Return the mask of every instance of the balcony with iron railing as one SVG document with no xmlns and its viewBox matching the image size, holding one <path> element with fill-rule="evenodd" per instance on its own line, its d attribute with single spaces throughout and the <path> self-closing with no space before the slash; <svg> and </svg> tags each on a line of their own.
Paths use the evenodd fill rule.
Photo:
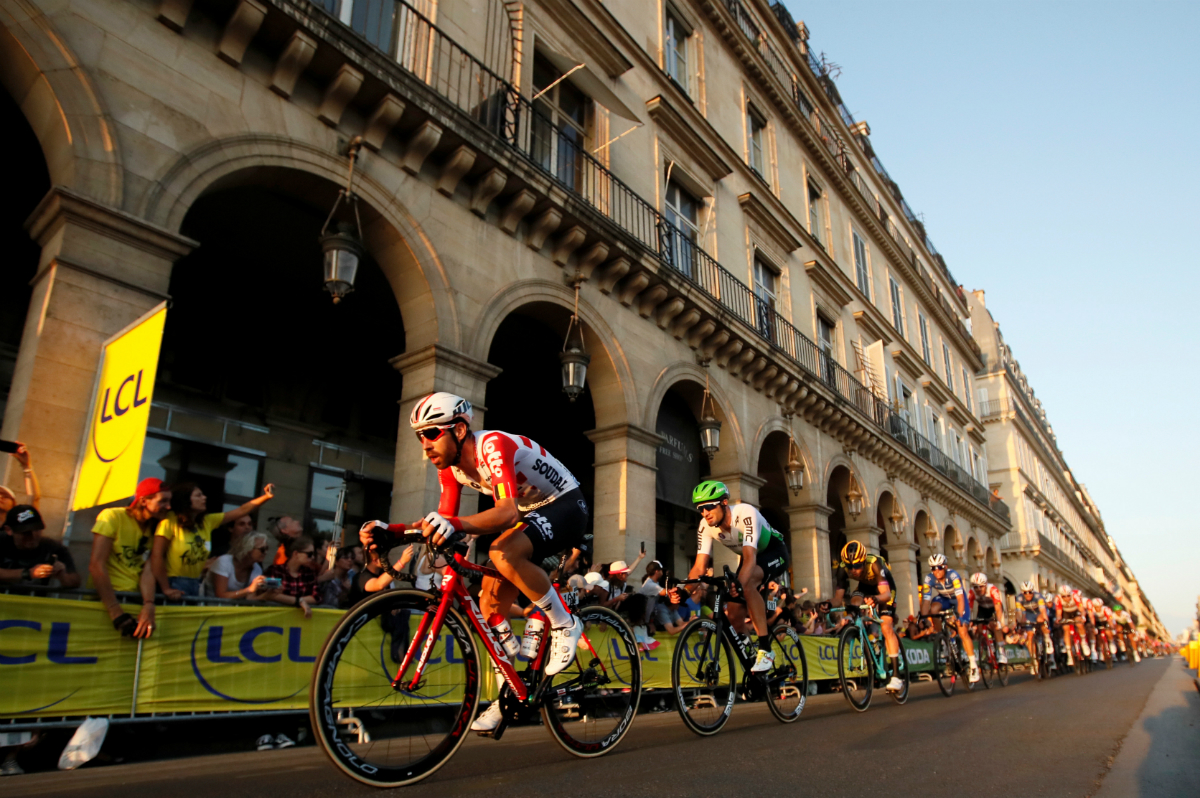
<svg viewBox="0 0 1200 798">
<path fill-rule="evenodd" d="M 592 208 L 630 243 L 640 246 L 673 273 L 694 285 L 774 350 L 861 413 L 868 420 L 1007 522 L 1008 507 L 990 499 L 987 490 L 929 441 L 918 434 L 883 401 L 861 383 L 727 269 L 579 145 L 578 141 L 535 108 L 517 89 L 487 67 L 403 0 L 370 0 L 379 13 L 352 16 L 351 27 L 472 120 L 483 131 L 496 138 L 533 167 Z M 749 36 L 758 29 L 747 16 L 743 30 Z M 332 14 L 336 0 L 324 0 L 324 9 Z M 358 23 L 367 19 L 375 20 L 371 25 Z"/>
</svg>

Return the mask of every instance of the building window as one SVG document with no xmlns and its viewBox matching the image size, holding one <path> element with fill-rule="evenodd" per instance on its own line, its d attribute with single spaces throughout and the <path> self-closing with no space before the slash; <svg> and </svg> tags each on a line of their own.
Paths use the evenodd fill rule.
<svg viewBox="0 0 1200 798">
<path fill-rule="evenodd" d="M 562 81 L 563 73 L 547 59 L 535 53 L 533 75 L 533 95 L 538 97 L 533 104 L 535 112 L 532 122 L 532 134 L 531 149 L 534 160 L 543 168 L 572 190 L 580 191 L 583 177 L 582 170 L 592 103 L 590 98 L 567 79 Z"/>
<path fill-rule="evenodd" d="M 823 217 L 821 209 L 821 192 L 814 184 L 808 183 L 808 203 L 810 234 L 817 243 L 821 244 L 823 233 Z"/>
<path fill-rule="evenodd" d="M 836 387 L 836 370 L 835 366 L 836 360 L 834 338 L 835 324 L 827 319 L 822 315 L 818 314 L 817 320 L 818 324 L 818 339 L 820 366 L 822 378 L 829 384 Z"/>
<path fill-rule="evenodd" d="M 665 14 L 664 27 L 664 70 L 685 92 L 689 92 L 688 71 L 688 48 L 691 29 L 683 23 L 677 15 L 668 7 Z"/>
<path fill-rule="evenodd" d="M 918 312 L 920 334 L 922 354 L 923 359 L 927 365 L 932 365 L 930 339 L 927 319 L 923 313 Z"/>
<path fill-rule="evenodd" d="M 668 184 L 665 196 L 665 219 L 672 227 L 667 228 L 666 234 L 670 239 L 666 248 L 674 268 L 689 277 L 694 277 L 697 260 L 697 247 L 699 235 L 698 217 L 700 205 L 700 201 L 675 182 L 671 180 Z"/>
<path fill-rule="evenodd" d="M 777 276 L 773 268 L 760 257 L 755 257 L 754 262 L 754 289 L 758 330 L 762 336 L 772 342 L 776 340 L 775 331 L 777 288 Z"/>
<path fill-rule="evenodd" d="M 952 363 L 950 351 L 947 345 L 943 339 L 942 345 L 944 362 L 944 374 L 947 385 L 951 392 L 955 392 Z"/>
<path fill-rule="evenodd" d="M 899 284 L 894 277 L 889 277 L 892 315 L 893 325 L 902 338 L 905 337 L 904 324 L 904 319 L 901 288 Z"/>
<path fill-rule="evenodd" d="M 970 388 L 969 373 L 965 366 L 962 369 L 962 374 L 963 396 L 969 412 L 974 413 Z"/>
<path fill-rule="evenodd" d="M 852 235 L 857 285 L 860 291 L 870 301 L 871 297 L 870 272 L 867 257 L 866 244 L 856 231 L 852 231 Z"/>
<path fill-rule="evenodd" d="M 751 167 L 760 178 L 766 179 L 766 175 L 764 152 L 765 133 L 766 123 L 755 109 L 748 103 L 746 107 L 746 126 L 748 162 Z"/>
</svg>

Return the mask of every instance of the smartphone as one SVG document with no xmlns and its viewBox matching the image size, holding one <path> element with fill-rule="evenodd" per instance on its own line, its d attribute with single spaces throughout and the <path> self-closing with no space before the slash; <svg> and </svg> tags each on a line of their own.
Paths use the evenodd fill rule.
<svg viewBox="0 0 1200 798">
<path fill-rule="evenodd" d="M 0 440 L 0 452 L 7 453 L 16 453 L 18 449 L 18 445 L 16 442 L 4 440 Z"/>
<path fill-rule="evenodd" d="M 279 578 L 266 577 L 264 585 L 267 590 L 274 589 L 278 589 L 282 587 L 282 580 Z"/>
</svg>

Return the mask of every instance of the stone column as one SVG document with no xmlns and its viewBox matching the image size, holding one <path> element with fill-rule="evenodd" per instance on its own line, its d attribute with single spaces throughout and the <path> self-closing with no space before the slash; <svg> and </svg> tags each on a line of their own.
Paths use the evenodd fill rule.
<svg viewBox="0 0 1200 798">
<path fill-rule="evenodd" d="M 710 476 L 710 479 L 722 481 L 730 489 L 730 503 L 748 503 L 756 507 L 760 506 L 759 495 L 760 489 L 766 484 L 766 480 L 756 475 L 743 472 L 735 472 L 727 474 Z"/>
<path fill-rule="evenodd" d="M 172 266 L 176 260 L 190 252 L 198 243 L 62 187 L 54 187 L 26 221 L 26 229 L 42 249 L 0 437 L 25 442 L 33 454 L 42 492 L 41 509 L 49 537 L 58 538 L 64 530 L 71 487 L 90 411 L 89 405 L 104 341 L 166 299 Z M 0 464 L 0 482 L 22 490 L 22 474 L 14 459 L 6 456 Z"/>
<path fill-rule="evenodd" d="M 848 542 L 857 540 L 862 543 L 870 553 L 879 554 L 878 540 L 885 531 L 867 519 L 867 514 L 863 513 L 857 521 L 849 523 L 843 530 Z M 832 554 L 839 554 L 837 551 Z"/>
<path fill-rule="evenodd" d="M 636 558 L 642 543 L 646 544 L 649 557 L 653 554 L 656 536 L 656 448 L 664 439 L 652 431 L 630 424 L 619 424 L 587 431 L 586 435 L 595 445 L 595 475 L 593 517 L 594 563 L 609 562 L 620 559 L 630 562 Z"/>
<path fill-rule="evenodd" d="M 916 544 L 899 542 L 888 546 L 887 559 L 892 573 L 897 584 L 897 615 L 903 617 L 915 613 L 917 606 L 918 574 L 917 561 L 920 550 Z"/>
<path fill-rule="evenodd" d="M 501 373 L 501 369 L 439 344 L 432 345 L 392 358 L 390 362 L 404 377 L 402 395 L 399 401 L 400 422 L 396 449 L 391 522 L 409 523 L 436 509 L 440 493 L 436 469 L 425 459 L 421 447 L 408 422 L 413 406 L 422 398 L 433 391 L 446 391 L 462 396 L 474 405 L 475 416 L 472 429 L 484 429 L 486 409 L 483 404 L 488 381 Z M 465 515 L 477 512 L 478 493 L 468 489 L 463 494 L 460 512 Z"/>
<path fill-rule="evenodd" d="M 832 562 L 830 549 L 828 520 L 832 511 L 823 505 L 812 504 L 789 508 L 791 561 L 794 589 L 808 587 L 809 598 L 815 600 L 832 597 Z"/>
</svg>

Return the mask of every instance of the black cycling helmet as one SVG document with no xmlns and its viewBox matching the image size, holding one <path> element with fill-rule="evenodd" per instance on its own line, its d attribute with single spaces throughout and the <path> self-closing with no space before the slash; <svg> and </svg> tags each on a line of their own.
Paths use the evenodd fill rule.
<svg viewBox="0 0 1200 798">
<path fill-rule="evenodd" d="M 843 565 L 857 565 L 865 562 L 868 554 L 866 547 L 860 541 L 849 541 L 843 548 L 841 552 L 841 561 Z"/>
</svg>

